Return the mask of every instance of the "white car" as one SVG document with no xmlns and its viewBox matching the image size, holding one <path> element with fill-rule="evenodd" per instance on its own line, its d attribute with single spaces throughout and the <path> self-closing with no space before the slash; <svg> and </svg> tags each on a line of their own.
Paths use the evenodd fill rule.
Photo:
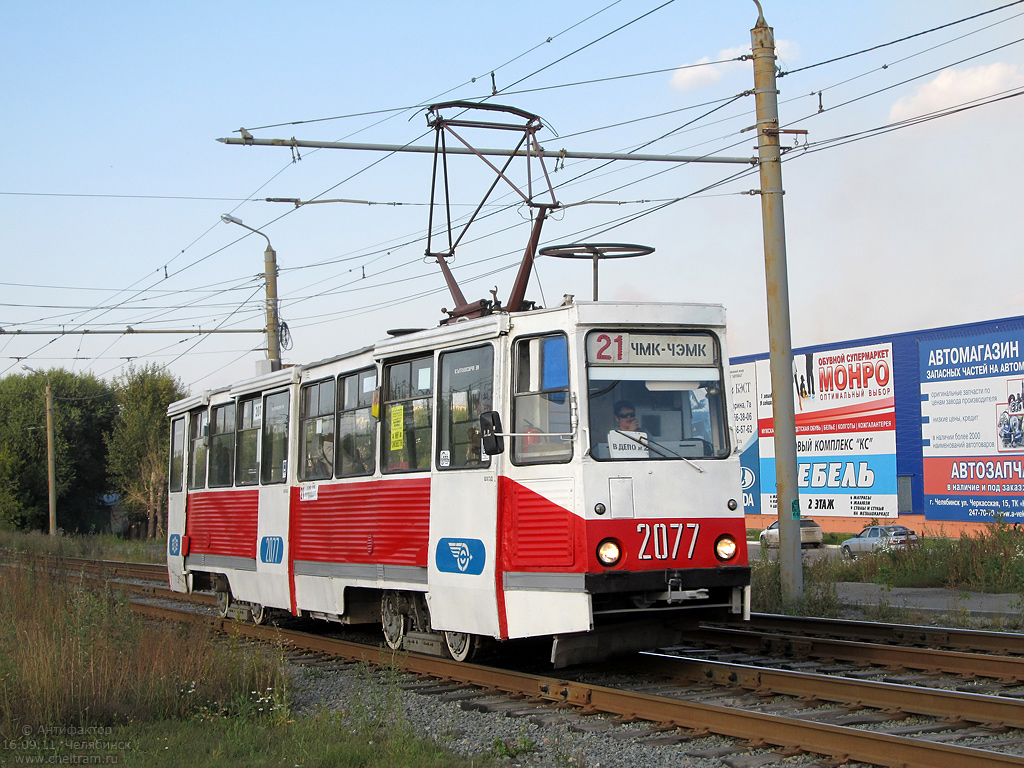
<svg viewBox="0 0 1024 768">
<path fill-rule="evenodd" d="M 823 546 L 823 530 L 813 519 L 801 518 L 800 522 L 801 538 L 801 548 L 819 548 Z M 762 548 L 776 548 L 780 546 L 779 522 L 775 521 L 760 533 L 759 540 Z"/>
<path fill-rule="evenodd" d="M 868 554 L 881 549 L 904 549 L 918 544 L 919 538 L 915 532 L 901 525 L 877 525 L 865 527 L 856 537 L 843 541 L 841 545 L 841 551 L 844 558 L 853 559 L 863 554 Z"/>
</svg>

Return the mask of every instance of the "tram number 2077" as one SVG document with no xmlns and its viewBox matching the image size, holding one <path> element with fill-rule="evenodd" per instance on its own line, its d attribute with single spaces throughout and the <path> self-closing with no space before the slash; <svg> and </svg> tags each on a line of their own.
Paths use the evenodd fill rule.
<svg viewBox="0 0 1024 768">
<path fill-rule="evenodd" d="M 688 560 L 692 559 L 700 528 L 700 523 L 672 523 L 668 524 L 660 523 L 652 525 L 645 523 L 637 524 L 637 530 L 643 537 L 640 547 L 639 560 L 646 560 L 656 559 L 660 560 L 677 559 L 683 537 L 684 528 L 693 530 L 686 556 Z M 671 551 L 669 547 L 670 538 L 672 540 Z M 669 529 L 674 530 L 670 536 Z"/>
</svg>

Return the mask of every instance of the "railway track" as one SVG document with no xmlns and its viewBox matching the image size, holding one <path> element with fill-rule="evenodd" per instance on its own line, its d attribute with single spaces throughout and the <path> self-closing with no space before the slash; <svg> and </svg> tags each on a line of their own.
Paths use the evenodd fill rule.
<svg viewBox="0 0 1024 768">
<path fill-rule="evenodd" d="M 626 722 L 645 721 L 679 743 L 714 733 L 737 740 L 732 750 L 738 754 L 760 749 L 772 755 L 812 752 L 839 761 L 851 760 L 880 765 L 933 766 L 966 765 L 991 766 L 1024 766 L 1024 757 L 998 750 L 1023 747 L 1024 734 L 1010 730 L 1024 726 L 1024 701 L 974 694 L 914 690 L 908 686 L 828 678 L 821 675 L 756 669 L 740 666 L 647 655 L 620 667 L 634 682 L 626 688 L 459 662 L 411 653 L 397 654 L 382 648 L 279 627 L 256 626 L 181 610 L 132 602 L 132 610 L 151 618 L 195 622 L 242 637 L 283 644 L 292 652 L 396 667 L 426 679 L 407 688 L 431 694 L 449 694 L 469 687 L 476 690 L 459 694 L 464 707 L 503 712 L 546 722 L 565 721 L 564 707 L 572 708 L 574 717 L 593 721 L 592 730 L 612 725 L 602 715 Z M 989 738 L 989 748 L 946 742 Z M 903 726 L 897 724 L 911 716 L 932 718 L 933 722 Z M 892 723 L 886 730 L 868 730 L 854 726 L 876 726 Z"/>
<path fill-rule="evenodd" d="M 747 655 L 748 663 L 764 666 L 775 657 L 793 658 L 801 662 L 813 660 L 826 664 L 839 662 L 884 668 L 926 672 L 932 675 L 959 675 L 976 678 L 985 678 L 1013 685 L 1024 682 L 1024 656 L 999 656 L 983 653 L 921 647 L 911 647 L 805 635 L 784 634 L 748 629 L 703 626 L 688 635 L 688 645 L 680 647 L 679 655 L 714 653 L 714 648 L 724 648 Z"/>
<path fill-rule="evenodd" d="M 841 637 L 845 639 L 887 644 L 948 649 L 1010 656 L 1015 655 L 1024 656 L 1024 634 L 929 626 L 906 625 L 835 619 L 811 618 L 769 614 L 752 614 L 750 622 L 746 623 L 746 628 L 767 632 L 812 636 Z"/>
<path fill-rule="evenodd" d="M 566 723 L 579 730 L 598 731 L 623 723 L 647 722 L 638 733 L 656 736 L 663 743 L 684 743 L 711 734 L 731 737 L 734 746 L 716 750 L 716 756 L 750 754 L 750 765 L 765 765 L 786 755 L 812 753 L 825 756 L 829 762 L 855 761 L 880 765 L 933 766 L 1024 766 L 1024 727 L 1023 658 L 1013 658 L 1022 639 L 1011 635 L 921 627 L 886 627 L 863 622 L 834 622 L 755 615 L 748 630 L 708 625 L 700 630 L 700 645 L 666 654 L 641 654 L 612 666 L 571 670 L 565 678 L 463 663 L 411 653 L 395 654 L 383 648 L 276 626 L 260 626 L 133 599 L 132 610 L 150 618 L 199 623 L 236 636 L 285 644 L 291 653 L 323 665 L 324 659 L 356 661 L 399 668 L 419 678 L 402 686 L 419 694 L 456 697 L 463 708 L 499 712 L 545 724 Z M 66 569 L 109 578 L 164 581 L 163 567 L 130 563 L 63 561 Z M 185 598 L 160 586 L 120 582 L 147 598 Z M 935 675 L 962 675 L 961 683 L 972 691 L 936 689 Z M 919 647 L 932 644 L 972 649 L 968 651 Z M 967 682 L 983 673 L 989 678 L 982 686 Z M 895 674 L 885 666 L 928 673 Z M 194 595 L 201 602 L 214 604 L 213 595 Z M 837 640 L 827 635 L 839 634 L 859 640 Z M 988 688 L 999 689 L 1003 695 L 990 695 Z M 615 684 L 603 683 L 614 674 Z"/>
</svg>

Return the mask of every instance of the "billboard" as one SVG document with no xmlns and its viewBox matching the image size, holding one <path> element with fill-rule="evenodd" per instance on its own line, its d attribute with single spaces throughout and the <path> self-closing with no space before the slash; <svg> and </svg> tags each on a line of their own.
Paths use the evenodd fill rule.
<svg viewBox="0 0 1024 768">
<path fill-rule="evenodd" d="M 892 344 L 888 342 L 793 355 L 793 375 L 799 491 L 802 516 L 857 516 L 882 518 L 898 516 L 896 468 L 896 434 Z M 773 413 L 769 361 L 765 359 L 732 366 L 733 407 L 743 474 L 745 511 L 749 514 L 777 514 Z M 741 439 L 747 424 L 756 425 L 756 439 Z"/>
<path fill-rule="evenodd" d="M 1024 521 L 1024 345 L 1022 331 L 994 331 L 986 334 L 921 340 L 919 344 L 924 495 L 925 511 L 929 519 L 957 521 L 989 522 L 999 518 L 1012 522 Z"/>
</svg>

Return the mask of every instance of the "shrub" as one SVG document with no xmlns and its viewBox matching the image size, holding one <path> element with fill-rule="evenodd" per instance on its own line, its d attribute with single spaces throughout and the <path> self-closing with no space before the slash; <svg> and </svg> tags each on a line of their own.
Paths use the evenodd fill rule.
<svg viewBox="0 0 1024 768">
<path fill-rule="evenodd" d="M 211 632 L 202 626 L 150 624 L 132 614 L 126 597 L 108 585 L 98 586 L 56 570 L 42 571 L 30 565 L 7 572 L 0 588 L 0 731 L 6 739 L 25 728 L 48 724 L 81 727 L 114 725 L 127 722 L 237 713 L 256 714 L 261 706 L 268 715 L 284 705 L 285 681 L 280 660 L 237 641 L 211 642 Z"/>
</svg>

